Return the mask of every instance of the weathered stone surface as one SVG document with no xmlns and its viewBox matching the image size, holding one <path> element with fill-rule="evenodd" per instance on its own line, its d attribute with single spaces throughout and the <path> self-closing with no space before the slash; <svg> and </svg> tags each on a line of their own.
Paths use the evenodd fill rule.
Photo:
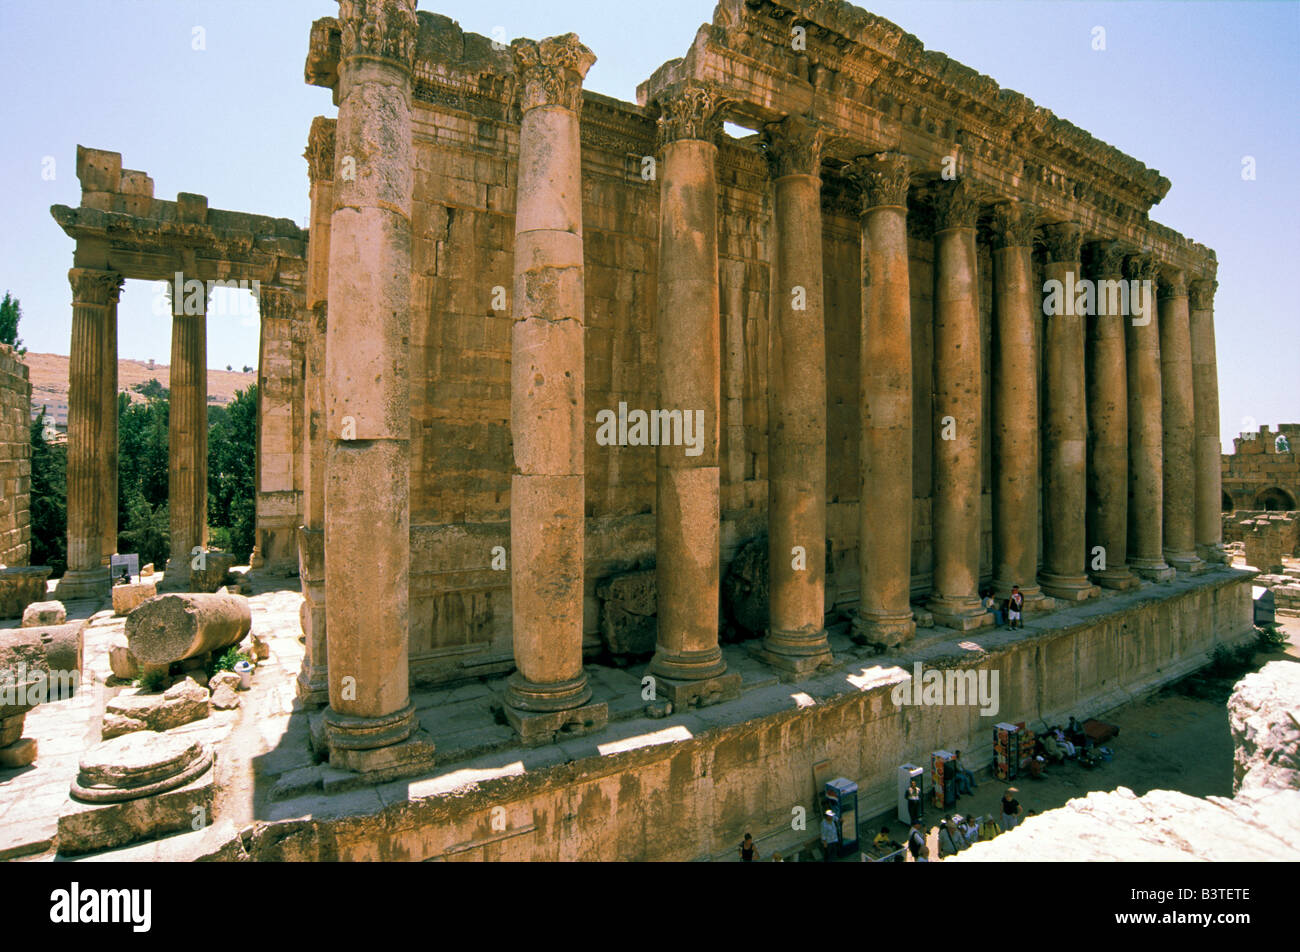
<svg viewBox="0 0 1300 952">
<path fill-rule="evenodd" d="M 224 585 L 230 570 L 238 561 L 233 553 L 212 550 L 205 553 L 203 565 L 198 569 L 190 569 L 189 591 L 203 593 L 214 593 Z"/>
<path fill-rule="evenodd" d="M 124 633 L 114 634 L 110 642 L 108 653 L 110 667 L 114 676 L 124 680 L 132 680 L 138 677 L 140 673 L 139 663 L 130 649 L 128 641 Z"/>
<path fill-rule="evenodd" d="M 66 610 L 61 601 L 43 601 L 41 602 L 34 602 L 25 608 L 22 615 L 22 628 L 61 625 L 66 622 Z"/>
<path fill-rule="evenodd" d="M 112 586 L 112 600 L 114 615 L 125 616 L 145 601 L 155 596 L 156 592 L 156 584 L 152 582 L 140 582 L 135 583 Z"/>
<path fill-rule="evenodd" d="M 1275 661 L 1266 665 L 1258 672 L 1249 674 L 1238 683 L 1228 703 L 1229 720 L 1234 742 L 1234 794 L 1258 794 L 1263 789 L 1289 788 L 1300 790 L 1300 665 L 1286 661 Z"/>
<path fill-rule="evenodd" d="M 228 686 L 233 690 L 238 690 L 241 682 L 240 675 L 233 671 L 226 670 L 220 671 L 213 675 L 208 684 L 209 690 L 215 693 L 223 685 Z"/>
<path fill-rule="evenodd" d="M 37 759 L 38 745 L 34 738 L 23 738 L 6 747 L 0 748 L 0 768 L 12 769 L 29 765 Z"/>
<path fill-rule="evenodd" d="M 87 622 L 83 619 L 61 625 L 0 630 L 0 670 L 14 669 L 23 663 L 28 671 L 40 670 L 55 674 L 63 672 L 81 672 L 82 666 L 83 630 Z"/>
<path fill-rule="evenodd" d="M 17 742 L 21 738 L 25 722 L 26 713 L 20 713 L 0 718 L 0 748 L 6 747 Z"/>
<path fill-rule="evenodd" d="M 0 569 L 0 618 L 19 618 L 23 616 L 27 606 L 42 599 L 46 591 L 46 582 L 51 572 L 50 567 L 40 566 L 35 567 L 15 566 Z"/>
<path fill-rule="evenodd" d="M 597 595 L 601 600 L 601 635 L 609 651 L 616 655 L 641 655 L 654 652 L 656 643 L 656 571 L 649 570 L 616 577 L 602 582 L 597 588 Z"/>
<path fill-rule="evenodd" d="M 106 732 L 108 728 L 107 716 L 112 714 L 127 720 L 143 723 L 145 730 L 164 731 L 209 716 L 209 690 L 187 677 L 160 694 L 140 694 L 119 696 L 106 703 Z M 123 733 L 120 728 L 129 726 L 122 722 L 114 721 L 115 733 Z"/>
<path fill-rule="evenodd" d="M 160 781 L 175 777 L 200 758 L 204 752 L 202 744 L 193 737 L 148 732 L 102 742 L 85 753 L 80 760 L 78 782 L 82 787 L 108 787 L 120 789 L 148 787 Z"/>
<path fill-rule="evenodd" d="M 164 664 L 223 649 L 239 643 L 251 628 L 251 616 L 247 601 L 241 596 L 208 594 L 170 593 L 155 598 L 141 605 L 127 617 L 126 633 L 132 653 L 143 663 Z"/>
<path fill-rule="evenodd" d="M 212 707 L 219 710 L 231 710 L 240 706 L 240 699 L 232 686 L 226 683 L 222 683 L 215 688 L 212 694 L 211 701 Z"/>
<path fill-rule="evenodd" d="M 112 803 L 83 803 L 70 798 L 59 818 L 56 844 L 60 855 L 73 855 L 123 846 L 134 842 L 156 838 L 171 833 L 191 830 L 196 816 L 214 818 L 215 771 L 207 767 L 196 777 L 180 787 L 157 794 Z"/>
<path fill-rule="evenodd" d="M 727 612 L 736 625 L 751 635 L 760 635 L 767 629 L 769 616 L 769 604 L 768 541 L 766 536 L 751 540 L 740 549 L 729 565 L 722 584 L 722 600 Z"/>
<path fill-rule="evenodd" d="M 155 573 L 155 568 L 154 563 L 148 563 L 141 567 L 139 574 L 141 578 L 152 577 Z"/>
</svg>

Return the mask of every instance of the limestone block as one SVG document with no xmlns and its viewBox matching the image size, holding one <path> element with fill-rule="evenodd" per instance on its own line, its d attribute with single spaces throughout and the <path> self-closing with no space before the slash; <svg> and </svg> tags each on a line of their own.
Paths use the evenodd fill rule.
<svg viewBox="0 0 1300 952">
<path fill-rule="evenodd" d="M 126 635 L 118 633 L 112 637 L 109 647 L 109 661 L 112 672 L 115 677 L 125 680 L 133 680 L 139 676 L 140 668 L 138 661 L 130 650 Z"/>
<path fill-rule="evenodd" d="M 25 722 L 26 713 L 20 713 L 0 719 L 0 747 L 7 747 L 17 742 L 21 737 Z"/>
<path fill-rule="evenodd" d="M 583 419 L 578 410 L 585 402 L 583 329 L 578 322 L 570 320 L 554 322 L 538 318 L 515 321 L 512 330 L 512 385 L 511 426 L 516 464 L 523 475 L 573 475 L 582 473 L 584 456 Z"/>
<path fill-rule="evenodd" d="M 653 569 L 619 576 L 601 583 L 597 588 L 597 595 L 601 600 L 601 635 L 610 653 L 618 655 L 639 655 L 653 653 L 657 639 L 656 595 L 656 574 Z"/>
<path fill-rule="evenodd" d="M 240 700 L 234 688 L 228 684 L 223 683 L 217 686 L 212 695 L 211 702 L 212 707 L 218 710 L 230 710 L 240 707 Z"/>
<path fill-rule="evenodd" d="M 189 590 L 202 593 L 213 593 L 223 585 L 230 570 L 237 562 L 234 553 L 215 551 L 205 552 L 199 569 L 191 568 L 190 575 Z"/>
<path fill-rule="evenodd" d="M 1256 792 L 1266 788 L 1300 788 L 1300 723 L 1296 718 L 1296 704 L 1300 694 L 1300 668 L 1293 663 L 1273 661 L 1239 681 L 1228 703 L 1229 719 L 1234 742 L 1234 793 Z"/>
<path fill-rule="evenodd" d="M 10 769 L 27 766 L 34 762 L 37 756 L 38 747 L 36 739 L 31 738 L 23 738 L 8 746 L 0 749 L 0 768 Z"/>
<path fill-rule="evenodd" d="M 223 649 L 239 643 L 251 628 L 251 615 L 247 600 L 241 596 L 229 595 L 185 593 L 173 593 L 155 597 L 140 606 L 127 617 L 126 632 L 130 649 L 139 661 L 149 664 L 165 664 Z"/>
<path fill-rule="evenodd" d="M 106 732 L 108 727 L 107 719 L 109 714 L 131 721 L 143 722 L 145 729 L 160 732 L 208 717 L 210 712 L 209 691 L 189 677 L 169 688 L 161 694 L 141 694 L 117 696 L 106 703 Z M 114 721 L 114 728 L 129 727 L 124 722 Z"/>
<path fill-rule="evenodd" d="M 154 563 L 146 563 L 141 569 L 139 574 L 141 578 L 149 577 L 155 575 L 155 568 Z"/>
<path fill-rule="evenodd" d="M 112 601 L 114 614 L 118 616 L 125 616 L 135 608 L 156 594 L 156 582 L 140 582 L 128 584 L 116 585 L 112 587 Z"/>
<path fill-rule="evenodd" d="M 743 546 L 729 565 L 722 582 L 721 597 L 727 613 L 738 626 L 753 635 L 762 634 L 769 626 L 769 562 L 768 541 L 766 537 L 759 537 L 750 541 Z"/>
<path fill-rule="evenodd" d="M 215 694 L 219 687 L 223 686 L 228 686 L 233 690 L 238 690 L 241 682 L 240 675 L 233 671 L 218 671 L 209 681 L 208 688 Z"/>
<path fill-rule="evenodd" d="M 20 664 L 25 664 L 28 670 L 41 670 L 55 675 L 82 671 L 83 630 L 87 622 L 83 619 L 60 625 L 0 630 L 0 670 L 15 668 Z"/>
<path fill-rule="evenodd" d="M 66 621 L 66 610 L 61 601 L 50 601 L 34 602 L 26 607 L 22 616 L 22 627 L 26 628 L 56 625 L 63 625 Z"/>
<path fill-rule="evenodd" d="M 21 618 L 28 604 L 42 600 L 46 592 L 46 583 L 52 570 L 44 565 L 33 567 L 11 567 L 0 569 L 0 618 Z M 3 495 L 10 495 L 9 489 Z"/>
</svg>

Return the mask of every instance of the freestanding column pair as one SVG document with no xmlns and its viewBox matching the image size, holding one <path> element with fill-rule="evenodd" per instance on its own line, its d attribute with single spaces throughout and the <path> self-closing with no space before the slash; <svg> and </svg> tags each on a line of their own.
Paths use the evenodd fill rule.
<svg viewBox="0 0 1300 952">
<path fill-rule="evenodd" d="M 325 568 L 332 591 L 327 605 L 329 702 L 324 721 L 331 765 L 361 771 L 400 773 L 429 760 L 434 749 L 418 728 L 409 696 L 409 349 L 413 169 L 411 115 L 411 80 L 416 38 L 415 0 L 343 0 L 340 5 L 339 111 L 336 128 L 336 168 L 347 162 L 347 174 L 335 175 L 330 237 L 328 291 L 330 318 L 326 332 Z"/>
<path fill-rule="evenodd" d="M 116 498 L 110 501 L 104 487 L 116 484 L 116 477 L 109 472 L 110 461 L 116 461 L 116 393 L 107 399 L 110 356 L 115 375 L 116 310 L 124 278 L 116 272 L 77 267 L 68 271 L 73 294 L 73 312 L 70 359 L 68 430 L 67 501 L 68 526 L 67 569 L 57 588 L 61 600 L 106 596 L 109 584 L 108 556 L 116 547 L 105 551 L 107 522 L 116 525 Z M 112 406 L 111 427 L 106 419 L 106 408 Z"/>
<path fill-rule="evenodd" d="M 560 730 L 572 735 L 597 730 L 608 721 L 607 704 L 593 703 L 582 663 L 585 515 L 584 438 L 585 421 L 584 290 L 580 132 L 581 82 L 596 57 L 572 33 L 539 41 L 517 40 L 511 45 L 522 86 L 516 209 L 511 378 L 511 425 L 516 470 L 511 483 L 511 573 L 513 638 L 517 670 L 508 680 L 505 714 L 526 744 L 547 744 Z"/>
<path fill-rule="evenodd" d="M 1198 556 L 1209 564 L 1221 564 L 1227 561 L 1223 548 L 1221 510 L 1222 484 L 1221 446 L 1219 432 L 1219 402 L 1213 307 L 1213 299 L 1217 283 L 1210 277 L 1192 280 L 1189 285 L 1190 321 L 1195 427 L 1195 541 Z"/>
<path fill-rule="evenodd" d="M 1165 269 L 1160 276 L 1159 332 L 1162 387 L 1162 407 L 1164 479 L 1163 488 L 1163 556 L 1178 572 L 1194 574 L 1204 571 L 1206 567 L 1196 552 L 1196 435 L 1194 413 L 1193 364 L 1186 273 L 1177 269 Z"/>
</svg>

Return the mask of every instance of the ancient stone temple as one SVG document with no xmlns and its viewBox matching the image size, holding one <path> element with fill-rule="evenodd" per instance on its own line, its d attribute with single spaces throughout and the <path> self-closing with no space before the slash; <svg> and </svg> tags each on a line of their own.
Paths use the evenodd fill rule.
<svg viewBox="0 0 1300 952">
<path fill-rule="evenodd" d="M 1291 511 L 1300 508 L 1300 424 L 1280 424 L 1275 433 L 1265 424 L 1258 432 L 1247 431 L 1234 438 L 1234 452 L 1222 456 L 1222 511 L 1227 514 L 1239 509 L 1267 511 Z"/>
</svg>

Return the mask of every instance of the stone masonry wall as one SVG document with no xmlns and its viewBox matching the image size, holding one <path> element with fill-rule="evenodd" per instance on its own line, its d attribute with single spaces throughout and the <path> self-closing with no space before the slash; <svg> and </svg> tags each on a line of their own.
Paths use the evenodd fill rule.
<svg viewBox="0 0 1300 952">
<path fill-rule="evenodd" d="M 30 488 L 30 417 L 31 391 L 28 368 L 9 345 L 0 344 L 0 565 L 25 566 L 29 563 L 31 533 L 29 504 Z"/>
</svg>

